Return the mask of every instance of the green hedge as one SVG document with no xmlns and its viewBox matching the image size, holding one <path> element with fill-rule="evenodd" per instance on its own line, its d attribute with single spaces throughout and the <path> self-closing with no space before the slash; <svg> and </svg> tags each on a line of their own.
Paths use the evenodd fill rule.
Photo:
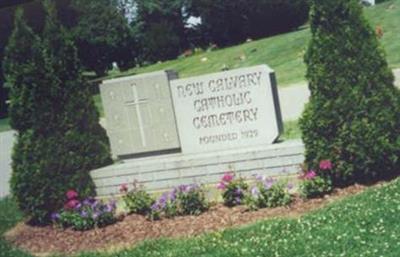
<svg viewBox="0 0 400 257">
<path fill-rule="evenodd" d="M 333 162 L 335 173 L 330 174 L 335 185 L 345 185 L 357 182 L 363 182 L 379 178 L 396 175 L 400 170 L 400 91 L 394 87 L 394 77 L 386 62 L 384 53 L 374 32 L 367 23 L 362 14 L 362 9 L 357 0 L 350 0 L 319 1 L 313 0 L 311 14 L 311 24 L 312 38 L 305 59 L 307 66 L 307 76 L 311 93 L 310 102 L 307 106 L 300 123 L 306 150 L 306 163 L 308 168 L 318 170 L 319 161 L 327 159 Z"/>
<path fill-rule="evenodd" d="M 40 224 L 49 222 L 51 213 L 62 208 L 65 198 L 64 193 L 70 189 L 77 190 L 81 196 L 94 195 L 94 185 L 89 174 L 90 170 L 111 163 L 109 144 L 105 131 L 99 124 L 99 116 L 95 108 L 89 87 L 82 77 L 76 49 L 74 45 L 58 22 L 54 8 L 47 0 L 45 5 L 47 13 L 45 28 L 41 37 L 34 34 L 24 21 L 22 13 L 18 12 L 16 17 L 15 28 L 8 46 L 4 63 L 6 78 L 11 87 L 11 106 L 10 110 L 11 126 L 18 132 L 17 141 L 14 147 L 12 159 L 13 172 L 11 182 L 12 192 L 25 215 L 31 218 L 31 223 Z"/>
</svg>

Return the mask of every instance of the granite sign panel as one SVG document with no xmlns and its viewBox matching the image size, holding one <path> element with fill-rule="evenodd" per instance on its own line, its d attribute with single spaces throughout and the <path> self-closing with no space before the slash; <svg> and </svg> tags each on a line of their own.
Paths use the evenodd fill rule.
<svg viewBox="0 0 400 257">
<path fill-rule="evenodd" d="M 181 146 L 183 153 L 197 153 L 232 149 L 273 143 L 282 131 L 282 120 L 280 111 L 278 95 L 274 71 L 265 65 L 261 65 L 248 68 L 239 69 L 190 78 L 171 80 L 171 89 Z"/>
<path fill-rule="evenodd" d="M 139 154 L 168 151 L 180 148 L 170 90 L 169 83 L 171 79 L 177 78 L 177 73 L 170 71 L 163 71 L 127 77 L 105 81 L 100 86 L 100 90 L 103 103 L 106 120 L 107 133 L 110 139 L 111 147 L 114 155 L 121 157 L 130 157 Z"/>
</svg>

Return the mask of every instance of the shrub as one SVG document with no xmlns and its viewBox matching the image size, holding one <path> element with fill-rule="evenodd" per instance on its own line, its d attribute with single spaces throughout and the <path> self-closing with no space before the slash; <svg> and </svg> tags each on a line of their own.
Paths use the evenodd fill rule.
<svg viewBox="0 0 400 257">
<path fill-rule="evenodd" d="M 122 185 L 120 189 L 121 193 L 124 193 L 123 198 L 123 200 L 130 213 L 134 213 L 142 215 L 148 215 L 151 211 L 151 206 L 154 204 L 155 200 L 144 190 L 143 186 L 139 185 L 136 181 L 133 184 L 133 189 L 129 191 L 128 192 L 128 188 L 126 184 Z"/>
<path fill-rule="evenodd" d="M 178 187 L 177 194 L 176 198 L 177 198 L 178 204 L 180 211 L 178 212 L 182 215 L 199 215 L 203 212 L 207 210 L 209 206 L 207 202 L 204 189 L 197 185 L 190 185 L 188 186 L 184 186 Z"/>
<path fill-rule="evenodd" d="M 302 197 L 306 199 L 320 197 L 324 196 L 326 194 L 330 193 L 332 190 L 332 184 L 330 179 L 329 176 L 325 177 L 317 176 L 316 172 L 314 171 L 309 171 L 301 175 L 301 181 L 299 190 Z"/>
<path fill-rule="evenodd" d="M 205 190 L 200 186 L 196 184 L 190 185 L 182 185 L 175 188 L 172 191 L 163 193 L 159 199 L 151 206 L 151 212 L 148 217 L 153 220 L 158 219 L 163 215 L 168 218 L 180 215 L 199 215 L 205 211 L 208 210 L 209 206 L 205 194 Z"/>
<path fill-rule="evenodd" d="M 223 191 L 222 196 L 224 201 L 224 205 L 231 207 L 242 204 L 245 197 L 245 194 L 248 189 L 248 185 L 244 180 L 243 178 L 235 178 L 235 174 L 231 172 L 226 172 L 219 183 L 217 187 L 219 189 Z"/>
<path fill-rule="evenodd" d="M 64 200 L 64 192 L 70 188 L 74 188 L 79 191 L 82 197 L 95 195 L 94 186 L 88 171 L 111 163 L 109 144 L 105 131 L 99 124 L 99 117 L 92 98 L 89 87 L 83 77 L 75 46 L 57 20 L 54 8 L 49 2 L 45 0 L 47 13 L 45 27 L 41 38 L 35 35 L 30 28 L 26 25 L 20 12 L 16 15 L 15 28 L 8 44 L 4 64 L 7 84 L 11 86 L 10 98 L 11 102 L 10 116 L 12 128 L 18 132 L 12 158 L 12 164 L 13 170 L 11 182 L 12 192 L 16 199 L 20 208 L 33 224 L 45 224 L 50 222 L 50 214 L 62 208 Z"/>
<path fill-rule="evenodd" d="M 394 77 L 386 62 L 385 57 L 374 32 L 362 16 L 362 8 L 358 0 L 342 0 L 322 1 L 312 0 L 311 21 L 312 38 L 305 59 L 311 97 L 300 121 L 302 136 L 306 150 L 306 163 L 307 169 L 313 169 L 320 175 L 317 169 L 321 160 L 328 159 L 335 163 L 335 170 L 330 176 L 334 186 L 347 185 L 357 182 L 366 182 L 391 176 L 397 175 L 400 170 L 400 93 L 394 86 Z"/>
<path fill-rule="evenodd" d="M 265 178 L 257 175 L 257 180 L 255 185 L 251 188 L 250 193 L 246 199 L 246 204 L 253 210 L 261 208 L 271 208 L 288 205 L 292 200 L 289 190 L 291 189 L 292 185 L 282 181 L 278 181 L 272 178 Z"/>
<path fill-rule="evenodd" d="M 75 230 L 82 231 L 92 229 L 96 227 L 103 227 L 107 225 L 115 223 L 116 219 L 115 216 L 115 212 L 116 208 L 115 201 L 111 201 L 107 204 L 104 203 L 93 198 L 88 198 L 82 201 L 78 200 L 78 195 L 74 190 L 69 190 L 66 195 L 67 196 L 67 200 L 62 211 L 58 213 L 53 213 L 52 218 L 53 222 L 65 228 L 71 227 Z"/>
</svg>

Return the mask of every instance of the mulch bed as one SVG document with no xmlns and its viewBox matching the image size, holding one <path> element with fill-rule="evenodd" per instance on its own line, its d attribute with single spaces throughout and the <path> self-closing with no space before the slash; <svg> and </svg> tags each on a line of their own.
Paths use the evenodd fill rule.
<svg viewBox="0 0 400 257">
<path fill-rule="evenodd" d="M 64 230 L 50 226 L 44 227 L 33 227 L 22 223 L 18 224 L 15 228 L 5 234 L 5 238 L 12 244 L 29 252 L 35 255 L 45 255 L 53 253 L 71 254 L 83 251 L 97 251 L 115 249 L 121 249 L 125 247 L 129 247 L 147 239 L 155 239 L 163 237 L 174 238 L 194 236 L 209 232 L 252 223 L 268 218 L 279 217 L 297 217 L 303 214 L 322 207 L 328 203 L 344 197 L 358 193 L 364 190 L 367 187 L 359 185 L 355 185 L 344 189 L 338 189 L 330 195 L 324 198 L 305 201 L 297 197 L 289 207 L 284 207 L 269 209 L 263 209 L 256 211 L 247 211 L 246 207 L 242 206 L 231 208 L 227 208 L 220 204 L 215 205 L 207 212 L 199 216 L 188 216 L 178 217 L 171 219 L 163 219 L 159 221 L 148 221 L 145 217 L 137 215 L 130 215 L 125 217 L 120 221 L 113 225 L 108 226 L 104 228 L 82 232 L 74 231 L 70 229 Z"/>
</svg>

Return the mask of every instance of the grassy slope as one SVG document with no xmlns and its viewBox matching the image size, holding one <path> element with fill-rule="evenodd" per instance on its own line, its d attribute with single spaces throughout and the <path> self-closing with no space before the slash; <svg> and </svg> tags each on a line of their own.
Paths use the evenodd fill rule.
<svg viewBox="0 0 400 257">
<path fill-rule="evenodd" d="M 198 257 L 202 256 L 219 257 L 247 256 L 316 257 L 361 256 L 365 257 L 374 256 L 396 257 L 400 255 L 400 225 L 398 221 L 400 217 L 400 179 L 381 188 L 370 189 L 363 193 L 332 204 L 325 208 L 297 219 L 279 219 L 263 221 L 253 225 L 239 229 L 233 229 L 209 234 L 194 238 L 177 240 L 170 240 L 166 239 L 147 242 L 135 248 L 112 254 L 101 254 L 93 253 L 81 254 L 80 257 L 109 256 L 135 256 L 139 257 L 154 256 L 185 257 L 194 256 Z"/>
<path fill-rule="evenodd" d="M 137 69 L 136 68 L 123 73 L 115 72 L 111 72 L 109 78 L 166 69 L 173 69 L 179 72 L 181 77 L 185 77 L 213 72 L 218 72 L 225 65 L 231 68 L 235 68 L 259 64 L 269 64 L 276 72 L 279 85 L 288 85 L 299 82 L 304 81 L 305 67 L 303 60 L 303 56 L 307 46 L 310 36 L 309 28 L 298 31 L 268 38 L 211 52 L 199 54 L 192 57 L 182 59 L 174 60 Z M 400 0 L 391 0 L 374 7 L 366 8 L 365 12 L 368 20 L 374 28 L 378 25 L 382 26 L 384 33 L 382 40 L 382 44 L 387 53 L 387 58 L 391 68 L 400 67 L 400 25 Z M 238 59 L 242 54 L 246 54 L 246 60 L 242 61 Z M 208 57 L 208 62 L 201 62 L 202 57 Z"/>
<path fill-rule="evenodd" d="M 181 77 L 185 77 L 220 71 L 223 66 L 226 65 L 231 68 L 236 68 L 266 63 L 276 70 L 279 85 L 283 86 L 304 81 L 305 67 L 303 62 L 303 58 L 310 36 L 309 28 L 294 32 L 280 35 L 211 52 L 202 53 L 188 58 L 174 60 L 141 68 L 135 68 L 123 73 L 112 71 L 107 78 L 111 78 L 166 69 L 173 69 L 179 72 Z M 382 26 L 385 34 L 382 39 L 382 44 L 387 53 L 387 60 L 392 68 L 400 67 L 400 25 L 400 0 L 391 0 L 379 5 L 372 7 L 366 9 L 366 14 L 368 19 L 373 27 L 377 25 Z M 100 96 L 95 96 L 96 105 L 103 116 L 103 111 Z M 8 130 L 9 128 L 5 120 L 0 120 L 0 131 Z M 242 54 L 246 54 L 246 58 L 243 62 L 238 59 Z M 208 62 L 201 62 L 202 57 L 208 57 Z"/>
</svg>

